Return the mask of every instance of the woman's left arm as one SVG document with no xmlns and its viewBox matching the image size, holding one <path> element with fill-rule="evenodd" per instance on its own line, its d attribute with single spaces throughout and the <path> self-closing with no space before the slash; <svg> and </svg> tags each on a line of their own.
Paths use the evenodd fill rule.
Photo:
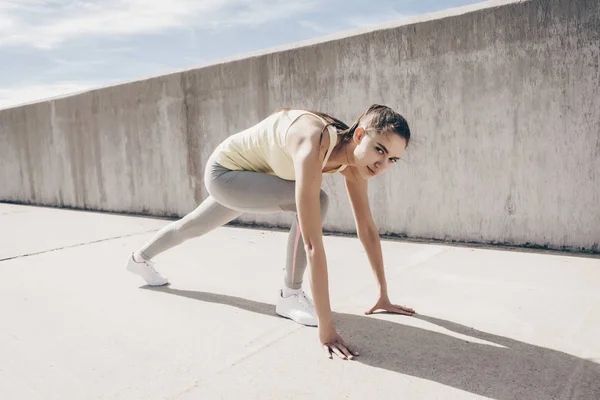
<svg viewBox="0 0 600 400">
<path fill-rule="evenodd" d="M 413 309 L 393 304 L 389 300 L 387 284 L 385 273 L 381 243 L 378 229 L 373 219 L 368 198 L 368 187 L 367 180 L 354 178 L 350 175 L 343 174 L 346 176 L 345 183 L 355 220 L 357 230 L 357 234 L 366 252 L 379 287 L 379 298 L 375 305 L 365 313 L 370 314 L 379 309 L 400 314 L 411 315 L 415 312 Z"/>
</svg>

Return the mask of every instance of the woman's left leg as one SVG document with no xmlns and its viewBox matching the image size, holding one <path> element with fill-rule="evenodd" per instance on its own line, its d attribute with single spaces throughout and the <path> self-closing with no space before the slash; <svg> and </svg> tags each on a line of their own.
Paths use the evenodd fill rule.
<svg viewBox="0 0 600 400">
<path fill-rule="evenodd" d="M 294 212 L 295 216 L 288 235 L 285 275 L 284 280 L 285 286 L 290 289 L 301 289 L 303 278 L 307 264 L 307 259 L 302 235 L 298 224 L 295 194 L 295 182 L 282 179 L 276 176 L 250 171 L 234 171 L 223 168 L 223 172 L 217 178 L 212 180 L 207 186 L 210 195 L 221 204 L 230 209 L 245 212 L 259 213 L 266 212 Z M 323 221 L 326 215 L 329 203 L 327 194 L 321 189 L 320 194 L 320 206 L 321 220 Z"/>
<path fill-rule="evenodd" d="M 284 180 L 278 177 L 262 173 L 247 171 L 234 171 L 223 168 L 217 178 L 212 180 L 206 187 L 213 198 L 227 208 L 243 212 L 279 212 L 284 211 L 297 213 L 295 194 L 295 182 Z M 283 288 L 276 306 L 276 312 L 301 324 L 313 326 L 317 326 L 317 318 L 312 301 L 305 294 L 301 288 L 307 264 L 305 248 L 298 222 L 297 217 L 293 221 L 289 234 L 287 244 L 286 268 Z M 320 196 L 320 207 L 321 219 L 324 220 L 328 207 L 328 195 L 321 189 Z"/>
</svg>

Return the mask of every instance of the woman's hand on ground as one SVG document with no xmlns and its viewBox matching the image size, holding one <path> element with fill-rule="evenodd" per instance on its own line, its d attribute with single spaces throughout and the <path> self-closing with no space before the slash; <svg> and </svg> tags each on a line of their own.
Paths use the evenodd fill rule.
<svg viewBox="0 0 600 400">
<path fill-rule="evenodd" d="M 412 316 L 416 312 L 411 308 L 394 304 L 390 302 L 389 298 L 385 297 L 380 297 L 374 306 L 369 310 L 364 313 L 367 315 L 373 314 L 376 310 L 383 310 L 388 312 Z"/>
<path fill-rule="evenodd" d="M 360 355 L 348 346 L 337 332 L 334 325 L 319 327 L 319 335 L 323 350 L 324 350 L 328 358 L 331 359 L 333 354 L 336 354 L 339 358 L 352 360 L 354 357 Z"/>
</svg>

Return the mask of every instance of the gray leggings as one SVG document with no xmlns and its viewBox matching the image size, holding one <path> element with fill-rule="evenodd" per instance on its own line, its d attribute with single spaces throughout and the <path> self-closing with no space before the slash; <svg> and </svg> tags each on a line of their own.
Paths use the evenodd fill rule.
<svg viewBox="0 0 600 400">
<path fill-rule="evenodd" d="M 231 170 L 224 167 L 214 161 L 212 156 L 207 163 L 205 174 L 205 184 L 210 195 L 198 207 L 183 218 L 164 227 L 146 244 L 140 250 L 142 257 L 149 260 L 161 253 L 189 239 L 200 236 L 229 222 L 245 212 L 259 213 L 264 212 L 296 212 L 295 191 L 295 182 L 282 179 L 276 176 L 256 172 Z M 298 221 L 296 217 L 289 232 L 287 247 L 285 285 L 295 290 L 301 287 L 307 262 L 303 240 L 298 227 Z M 321 219 L 324 220 L 328 206 L 328 195 L 321 189 L 320 196 Z"/>
</svg>

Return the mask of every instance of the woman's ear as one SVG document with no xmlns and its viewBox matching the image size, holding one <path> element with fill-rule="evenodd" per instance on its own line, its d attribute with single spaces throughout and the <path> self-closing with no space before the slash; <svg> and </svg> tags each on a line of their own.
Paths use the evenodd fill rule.
<svg viewBox="0 0 600 400">
<path fill-rule="evenodd" d="M 359 144 L 362 140 L 364 137 L 364 136 L 366 133 L 365 129 L 361 127 L 357 127 L 354 132 L 353 138 L 356 143 Z"/>
</svg>

